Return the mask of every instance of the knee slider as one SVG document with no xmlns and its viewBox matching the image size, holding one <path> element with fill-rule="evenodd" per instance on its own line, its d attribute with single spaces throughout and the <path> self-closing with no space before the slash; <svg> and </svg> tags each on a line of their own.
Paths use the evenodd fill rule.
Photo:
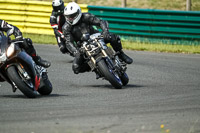
<svg viewBox="0 0 200 133">
<path fill-rule="evenodd" d="M 78 74 L 79 73 L 79 69 L 80 69 L 78 65 L 77 64 L 73 64 L 72 67 L 73 70 L 75 74 Z"/>
</svg>

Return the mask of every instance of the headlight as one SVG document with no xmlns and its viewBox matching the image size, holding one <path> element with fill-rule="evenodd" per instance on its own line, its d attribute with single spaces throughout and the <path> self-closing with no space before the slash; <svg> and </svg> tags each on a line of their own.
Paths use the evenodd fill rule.
<svg viewBox="0 0 200 133">
<path fill-rule="evenodd" d="M 0 58 L 0 63 L 6 61 L 7 57 L 6 59 L 6 54 L 5 53 L 1 55 Z"/>
<path fill-rule="evenodd" d="M 10 43 L 12 44 L 8 47 L 6 54 L 7 54 L 7 57 L 9 57 L 14 53 L 15 49 L 14 45 L 15 47 L 14 43 Z"/>
</svg>

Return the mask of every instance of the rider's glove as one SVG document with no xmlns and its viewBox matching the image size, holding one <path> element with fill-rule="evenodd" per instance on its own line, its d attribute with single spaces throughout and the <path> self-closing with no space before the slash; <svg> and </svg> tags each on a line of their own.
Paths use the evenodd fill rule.
<svg viewBox="0 0 200 133">
<path fill-rule="evenodd" d="M 108 31 L 104 31 L 102 34 L 105 40 L 110 40 L 111 38 L 111 36 L 109 32 Z"/>
<path fill-rule="evenodd" d="M 10 29 L 7 31 L 7 35 L 10 36 L 14 33 L 14 27 L 8 24 L 7 23 L 7 27 Z"/>
<path fill-rule="evenodd" d="M 60 36 L 63 40 L 64 39 L 64 35 L 62 34 L 60 34 Z"/>
<path fill-rule="evenodd" d="M 21 38 L 17 38 L 10 41 L 12 42 L 21 41 L 23 43 L 24 42 L 23 38 L 19 37 Z"/>
<path fill-rule="evenodd" d="M 58 30 L 58 33 L 61 38 L 64 39 L 64 36 L 62 32 Z"/>
<path fill-rule="evenodd" d="M 80 48 L 79 47 L 78 52 L 81 54 L 85 53 L 85 49 L 84 48 Z"/>
</svg>

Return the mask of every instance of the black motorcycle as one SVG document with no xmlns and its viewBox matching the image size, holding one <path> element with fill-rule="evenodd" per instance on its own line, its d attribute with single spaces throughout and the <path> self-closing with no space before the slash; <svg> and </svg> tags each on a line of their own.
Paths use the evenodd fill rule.
<svg viewBox="0 0 200 133">
<path fill-rule="evenodd" d="M 104 41 L 103 37 L 100 33 L 96 33 L 91 35 L 87 34 L 84 34 L 82 38 L 83 42 L 81 45 L 80 51 L 83 53 L 85 61 L 90 67 L 92 71 L 96 72 L 97 76 L 97 78 L 102 78 L 108 80 L 114 88 L 119 89 L 121 89 L 123 85 L 127 85 L 129 81 L 128 75 L 126 73 L 126 69 L 127 69 L 126 65 L 127 65 L 124 61 L 120 60 L 118 56 L 119 53 L 115 52 L 114 51 L 111 47 L 108 47 Z"/>
<path fill-rule="evenodd" d="M 48 78 L 47 71 L 44 67 L 36 65 L 31 56 L 28 55 L 23 49 L 19 47 L 20 46 L 18 45 L 24 41 L 11 41 L 10 38 L 2 34 L 0 37 L 0 82 L 2 82 L 6 81 L 11 84 L 13 88 L 13 92 L 14 92 L 18 89 L 26 96 L 29 98 L 33 98 L 37 97 L 38 94 L 45 95 L 49 95 L 52 91 L 52 85 Z"/>
</svg>

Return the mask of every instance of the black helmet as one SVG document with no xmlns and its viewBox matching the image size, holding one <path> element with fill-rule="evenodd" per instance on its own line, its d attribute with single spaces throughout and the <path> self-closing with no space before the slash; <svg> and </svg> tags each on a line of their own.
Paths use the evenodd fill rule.
<svg viewBox="0 0 200 133">
<path fill-rule="evenodd" d="M 64 7 L 65 9 L 64 4 L 65 3 L 61 0 L 53 0 L 52 2 L 52 6 L 54 11 L 59 13 L 63 13 L 64 11 Z"/>
</svg>

